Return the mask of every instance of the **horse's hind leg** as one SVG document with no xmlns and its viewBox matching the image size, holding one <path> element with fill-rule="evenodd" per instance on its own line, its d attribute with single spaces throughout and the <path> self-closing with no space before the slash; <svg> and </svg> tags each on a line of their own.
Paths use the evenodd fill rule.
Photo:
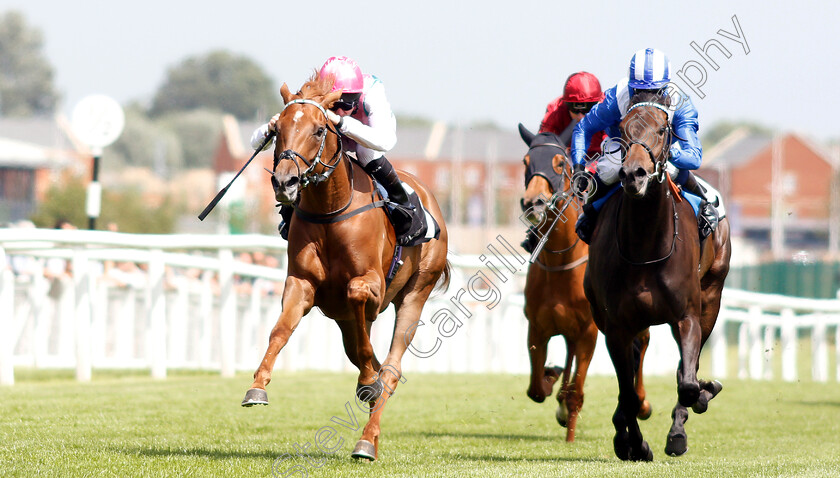
<svg viewBox="0 0 840 478">
<path fill-rule="evenodd" d="M 687 437 L 685 432 L 684 425 L 688 418 L 688 412 L 687 408 L 678 402 L 672 412 L 672 425 L 667 436 L 665 453 L 671 456 L 679 456 L 683 454 L 687 451 Z"/>
<path fill-rule="evenodd" d="M 288 341 L 290 336 L 302 318 L 313 306 L 314 289 L 309 282 L 290 276 L 286 281 L 282 299 L 283 308 L 282 312 L 270 334 L 268 348 L 260 365 L 254 374 L 254 381 L 251 386 L 241 404 L 242 406 L 267 405 L 268 400 L 265 388 L 271 379 L 271 374 L 278 354 Z"/>
</svg>

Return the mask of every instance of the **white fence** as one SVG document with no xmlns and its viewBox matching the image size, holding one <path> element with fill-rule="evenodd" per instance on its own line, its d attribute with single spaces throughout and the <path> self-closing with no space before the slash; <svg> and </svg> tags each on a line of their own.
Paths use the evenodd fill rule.
<svg viewBox="0 0 840 478">
<path fill-rule="evenodd" d="M 259 251 L 285 259 L 285 241 L 270 236 L 162 235 L 136 235 L 91 231 L 0 229 L 0 264 L 9 264 L 0 277 L 0 384 L 14 384 L 14 366 L 45 368 L 75 368 L 78 381 L 90 380 L 93 369 L 149 368 L 153 377 L 165 378 L 168 369 L 211 369 L 227 377 L 239 370 L 253 371 L 261 360 L 270 330 L 281 310 L 280 295 L 286 266 L 269 267 L 236 261 L 235 254 L 244 251 Z M 454 275 L 448 291 L 438 293 L 426 305 L 414 342 L 403 360 L 404 372 L 529 373 L 526 345 L 527 323 L 522 313 L 525 259 L 500 235 L 481 256 L 450 256 Z M 812 379 L 827 382 L 832 344 L 836 354 L 834 379 L 840 381 L 840 300 L 812 300 L 726 290 L 719 321 L 705 353 L 711 353 L 711 375 L 717 379 L 729 376 L 727 330 L 737 329 L 739 378 L 773 379 L 776 343 L 781 340 L 781 378 L 796 381 L 799 362 L 809 359 L 798 352 L 800 335 L 810 334 Z M 302 321 L 276 362 L 277 370 L 354 370 L 344 355 L 339 329 L 315 309 Z M 673 374 L 679 357 L 669 328 L 654 327 L 644 370 L 648 374 Z M 393 312 L 391 307 L 376 320 L 371 334 L 378 357 L 385 357 L 392 337 Z M 106 262 L 142 264 L 143 273 L 111 281 Z M 614 373 L 602 339 L 598 343 L 590 374 Z M 559 364 L 564 362 L 565 344 L 559 336 L 551 341 L 549 360 Z M 47 278 L 44 272 L 67 260 L 71 274 Z"/>
</svg>

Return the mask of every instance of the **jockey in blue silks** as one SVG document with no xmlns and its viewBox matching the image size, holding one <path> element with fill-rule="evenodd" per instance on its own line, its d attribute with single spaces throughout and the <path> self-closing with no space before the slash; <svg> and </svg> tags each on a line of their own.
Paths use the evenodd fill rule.
<svg viewBox="0 0 840 478">
<path fill-rule="evenodd" d="M 574 171 L 579 176 L 584 171 L 587 148 L 593 134 L 603 130 L 610 136 L 602 145 L 603 153 L 598 162 L 595 192 L 584 207 L 576 225 L 576 230 L 582 241 L 589 243 L 596 223 L 598 211 L 604 201 L 598 201 L 616 188 L 621 161 L 622 149 L 619 142 L 610 141 L 614 138 L 620 138 L 619 124 L 631 105 L 631 99 L 636 93 L 646 92 L 666 96 L 671 94 L 670 89 L 675 87 L 670 81 L 671 65 L 666 55 L 657 49 L 649 48 L 636 52 L 631 60 L 628 76 L 606 91 L 604 100 L 594 106 L 575 128 L 572 137 L 571 153 Z M 691 172 L 701 166 L 702 148 L 697 132 L 699 127 L 697 111 L 690 98 L 677 89 L 680 102 L 667 108 L 674 133 L 672 140 L 668 170 L 673 180 L 687 191 L 704 199 L 701 209 L 700 234 L 703 239 L 714 230 L 718 221 L 717 211 L 709 202 L 704 190 Z M 576 181 L 578 190 L 585 186 L 586 181 Z"/>
</svg>

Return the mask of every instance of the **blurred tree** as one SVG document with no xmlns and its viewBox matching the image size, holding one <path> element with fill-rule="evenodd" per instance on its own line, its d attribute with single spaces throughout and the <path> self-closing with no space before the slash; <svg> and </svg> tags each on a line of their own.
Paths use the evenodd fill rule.
<svg viewBox="0 0 840 478">
<path fill-rule="evenodd" d="M 772 136 L 773 132 L 771 128 L 756 123 L 745 121 L 719 121 L 703 131 L 701 128 L 702 136 L 702 144 L 704 148 L 709 148 L 715 145 L 730 133 L 742 127 L 746 127 L 751 132 L 767 136 Z"/>
<path fill-rule="evenodd" d="M 126 166 L 146 167 L 152 169 L 160 176 L 166 176 L 173 171 L 178 171 L 184 167 L 183 153 L 181 143 L 176 133 L 150 120 L 141 107 L 135 103 L 124 108 L 126 118 L 124 131 L 115 143 L 105 149 L 103 156 L 102 168 L 105 172 L 116 171 Z"/>
<path fill-rule="evenodd" d="M 279 111 L 280 103 L 272 79 L 252 60 L 244 56 L 238 56 L 226 51 L 215 51 L 203 56 L 191 57 L 169 69 L 166 79 L 155 95 L 150 112 L 151 116 L 157 116 L 173 111 L 193 110 L 202 108 L 219 110 L 233 115 L 240 119 L 248 120 L 264 116 L 270 111 Z"/>
<path fill-rule="evenodd" d="M 136 188 L 119 191 L 106 189 L 103 194 L 101 214 L 97 221 L 97 227 L 103 230 L 110 221 L 116 223 L 121 232 L 142 233 L 170 233 L 174 230 L 176 218 L 183 212 L 184 208 L 179 202 L 170 197 L 163 198 L 158 207 L 149 207 L 148 200 L 144 199 L 140 190 Z M 87 180 L 66 173 L 60 181 L 47 190 L 44 201 L 40 202 L 37 211 L 29 218 L 37 227 L 52 228 L 58 219 L 65 219 L 80 228 L 87 227 L 88 221 L 85 210 L 86 188 Z"/>
<path fill-rule="evenodd" d="M 191 111 L 171 112 L 161 117 L 157 123 L 161 129 L 171 132 L 179 139 L 183 156 L 182 167 L 187 168 L 209 168 L 213 166 L 212 161 L 222 128 L 222 112 L 203 109 L 198 109 Z"/>
<path fill-rule="evenodd" d="M 27 25 L 24 17 L 20 12 L 11 11 L 0 16 L 0 116 L 25 116 L 49 114 L 54 111 L 58 97 L 53 84 L 53 69 L 42 53 L 43 41 L 41 31 Z"/>
</svg>

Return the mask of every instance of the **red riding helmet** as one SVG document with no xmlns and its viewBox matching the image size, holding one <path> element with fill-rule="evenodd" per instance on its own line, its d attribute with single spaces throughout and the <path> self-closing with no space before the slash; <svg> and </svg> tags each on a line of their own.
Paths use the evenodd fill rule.
<svg viewBox="0 0 840 478">
<path fill-rule="evenodd" d="M 333 75 L 335 80 L 332 90 L 335 91 L 340 90 L 344 93 L 362 93 L 364 86 L 364 79 L 361 70 L 354 60 L 343 56 L 329 58 L 320 69 L 320 76 Z"/>
<path fill-rule="evenodd" d="M 565 84 L 562 100 L 567 103 L 590 102 L 600 102 L 604 97 L 599 80 L 593 74 L 586 72 L 578 72 L 569 76 Z"/>
</svg>

